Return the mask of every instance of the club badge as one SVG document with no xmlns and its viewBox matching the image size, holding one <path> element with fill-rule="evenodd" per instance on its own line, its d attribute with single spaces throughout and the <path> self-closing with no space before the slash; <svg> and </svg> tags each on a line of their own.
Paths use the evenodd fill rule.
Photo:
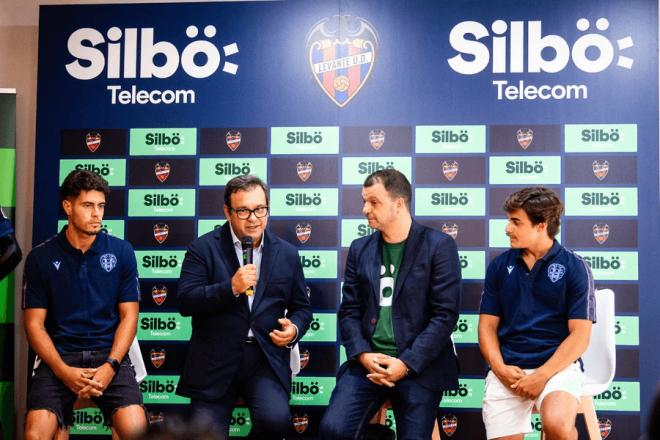
<svg viewBox="0 0 660 440">
<path fill-rule="evenodd" d="M 306 182 L 310 177 L 312 173 L 313 169 L 313 167 L 312 163 L 308 161 L 309 162 L 303 163 L 305 162 L 298 162 L 296 168 L 297 174 L 300 179 L 302 182 Z"/>
<path fill-rule="evenodd" d="M 164 243 L 166 240 L 168 236 L 169 232 L 169 226 L 166 224 L 163 223 L 159 224 L 155 224 L 153 227 L 153 234 L 156 241 L 160 244 Z"/>
<path fill-rule="evenodd" d="M 454 160 L 452 161 L 443 161 L 442 166 L 443 175 L 448 181 L 452 181 L 456 176 L 459 170 L 459 163 Z"/>
<path fill-rule="evenodd" d="M 159 182 L 164 183 L 168 178 L 170 174 L 171 168 L 170 164 L 166 162 L 159 162 L 155 164 L 155 170 L 154 168 L 156 178 Z"/>
<path fill-rule="evenodd" d="M 533 140 L 533 130 L 528 128 L 524 128 L 517 130 L 516 135 L 517 140 L 520 146 L 525 150 L 530 146 Z"/>
<path fill-rule="evenodd" d="M 239 147 L 241 142 L 242 136 L 241 132 L 237 130 L 229 130 L 226 134 L 226 143 L 228 147 L 231 151 L 236 151 Z"/>
<path fill-rule="evenodd" d="M 606 160 L 600 161 L 594 160 L 592 164 L 592 169 L 595 176 L 600 182 L 605 179 L 609 171 L 609 162 Z"/>
<path fill-rule="evenodd" d="M 89 151 L 93 153 L 97 151 L 101 144 L 101 140 L 102 136 L 99 132 L 91 132 L 87 133 L 85 138 L 87 149 L 88 147 Z"/>
<path fill-rule="evenodd" d="M 371 145 L 375 150 L 379 150 L 384 144 L 385 140 L 385 131 L 378 129 L 374 129 L 369 132 L 369 140 Z"/>
<path fill-rule="evenodd" d="M 151 361 L 155 368 L 160 368 L 163 364 L 165 362 L 166 354 L 165 349 L 161 349 L 160 351 L 154 350 L 156 349 L 151 349 L 150 353 L 150 357 Z"/>
<path fill-rule="evenodd" d="M 154 285 L 152 288 L 152 298 L 155 304 L 159 306 L 163 304 L 164 303 L 166 299 L 168 294 L 168 290 L 166 286 L 162 285 Z"/>
<path fill-rule="evenodd" d="M 604 244 L 607 240 L 610 232 L 610 228 L 608 224 L 594 224 L 592 229 L 594 238 L 600 245 Z"/>
<path fill-rule="evenodd" d="M 306 223 L 302 224 L 297 224 L 296 227 L 296 235 L 299 241 L 303 244 L 307 242 L 311 236 L 312 227 L 309 223 Z"/>
<path fill-rule="evenodd" d="M 450 236 L 455 240 L 456 240 L 458 232 L 458 225 L 454 223 L 455 224 L 443 224 L 441 230 L 445 233 Z"/>
<path fill-rule="evenodd" d="M 448 414 L 443 416 L 441 419 L 441 424 L 443 432 L 449 437 L 450 437 L 456 432 L 458 423 L 458 419 L 456 415 Z"/>
</svg>

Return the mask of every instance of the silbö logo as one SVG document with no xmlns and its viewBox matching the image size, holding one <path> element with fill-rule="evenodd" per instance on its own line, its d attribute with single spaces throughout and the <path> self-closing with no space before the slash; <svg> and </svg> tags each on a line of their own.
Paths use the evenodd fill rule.
<svg viewBox="0 0 660 440">
<path fill-rule="evenodd" d="M 464 21 L 455 25 L 449 35 L 449 43 L 458 54 L 446 60 L 450 67 L 459 74 L 472 75 L 485 71 L 490 63 L 492 74 L 549 73 L 559 73 L 571 63 L 580 71 L 591 74 L 603 72 L 611 66 L 616 59 L 616 65 L 625 69 L 632 69 L 634 60 L 626 56 L 615 53 L 615 44 L 599 32 L 604 32 L 610 28 L 610 21 L 602 16 L 595 21 L 596 32 L 582 34 L 572 44 L 564 36 L 553 34 L 542 35 L 542 21 L 511 21 L 497 20 L 492 23 L 489 29 L 478 21 Z M 586 84 L 547 84 L 537 85 L 527 84 L 521 78 L 516 85 L 510 85 L 506 79 L 496 79 L 491 82 L 496 89 L 497 100 L 543 100 L 588 99 L 588 88 Z M 620 52 L 634 46 L 633 38 L 629 35 L 616 40 L 616 46 Z M 588 32 L 592 23 L 586 18 L 579 18 L 575 25 L 579 32 Z M 555 56 L 549 59 L 545 58 L 551 53 Z M 490 46 L 486 39 L 490 37 Z"/>
<path fill-rule="evenodd" d="M 200 29 L 194 25 L 186 26 L 185 35 L 192 40 L 180 51 L 173 43 L 164 40 L 155 41 L 155 28 L 129 28 L 121 29 L 115 26 L 109 28 L 105 35 L 96 29 L 86 27 L 75 30 L 69 37 L 67 43 L 68 52 L 75 59 L 64 66 L 71 77 L 80 80 L 92 80 L 102 75 L 105 69 L 105 76 L 108 80 L 121 79 L 166 79 L 172 77 L 181 68 L 185 74 L 192 78 L 199 79 L 210 77 L 222 66 L 222 71 L 231 75 L 237 75 L 238 65 L 228 61 L 223 61 L 218 47 L 211 41 L 217 34 L 216 26 L 209 24 L 204 27 L 200 36 Z M 151 89 L 153 90 L 139 89 L 134 83 L 128 90 L 113 84 L 105 86 L 110 93 L 111 104 L 194 104 L 196 100 L 196 92 L 192 89 L 168 90 Z M 239 52 L 237 42 L 222 46 L 225 59 Z M 161 65 L 154 62 L 155 57 L 165 58 Z M 201 58 L 206 61 L 202 64 L 195 62 Z"/>
</svg>

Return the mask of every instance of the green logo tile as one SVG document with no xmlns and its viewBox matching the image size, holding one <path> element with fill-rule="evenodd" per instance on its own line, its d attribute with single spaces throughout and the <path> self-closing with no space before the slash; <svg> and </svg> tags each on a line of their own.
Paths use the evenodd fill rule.
<svg viewBox="0 0 660 440">
<path fill-rule="evenodd" d="M 197 128 L 167 128 L 163 129 L 157 128 L 130 129 L 130 155 L 163 156 L 195 155 L 197 142 Z"/>
<path fill-rule="evenodd" d="M 415 188 L 415 215 L 422 216 L 485 216 L 485 188 Z"/>
<path fill-rule="evenodd" d="M 297 377 L 292 380 L 292 387 L 291 392 L 290 405 L 318 406 L 327 405 L 336 382 L 335 377 Z"/>
<path fill-rule="evenodd" d="M 557 156 L 491 156 L 489 160 L 489 180 L 490 184 L 561 184 L 561 157 Z"/>
<path fill-rule="evenodd" d="M 565 151 L 570 153 L 577 152 L 637 152 L 637 124 L 567 124 L 564 129 L 565 137 Z"/>
<path fill-rule="evenodd" d="M 251 416 L 248 408 L 242 407 L 237 407 L 233 409 L 232 414 L 230 421 L 229 428 L 229 437 L 247 437 L 251 430 L 252 425 L 251 420 Z"/>
<path fill-rule="evenodd" d="M 196 202 L 194 189 L 173 189 L 129 189 L 129 204 L 128 215 L 133 217 L 138 216 L 151 217 L 194 216 Z"/>
<path fill-rule="evenodd" d="M 485 263 L 486 257 L 484 251 L 465 251 L 459 250 L 459 256 L 463 280 L 470 279 L 484 280 L 485 276 Z"/>
<path fill-rule="evenodd" d="M 156 313 L 140 312 L 137 333 L 138 340 L 151 341 L 170 340 L 187 341 L 190 339 L 192 331 L 191 324 L 191 318 L 182 316 L 178 313 Z"/>
<path fill-rule="evenodd" d="M 637 188 L 605 187 L 595 187 L 593 188 L 566 188 L 564 198 L 566 215 L 571 216 L 638 216 Z"/>
<path fill-rule="evenodd" d="M 448 390 L 444 391 L 442 400 L 440 404 L 440 408 L 481 408 L 484 390 L 484 379 L 467 379 L 459 378 L 459 390 Z"/>
<path fill-rule="evenodd" d="M 199 179 L 199 184 L 203 186 L 208 185 L 224 185 L 233 178 L 240 175 L 253 174 L 260 178 L 264 181 L 268 181 L 267 164 L 267 158 L 244 158 L 236 159 L 214 158 L 200 158 Z"/>
<path fill-rule="evenodd" d="M 314 313 L 313 319 L 310 327 L 302 339 L 303 342 L 335 342 L 337 339 L 337 318 L 335 313 Z"/>
<path fill-rule="evenodd" d="M 71 171 L 80 169 L 93 172 L 101 176 L 108 182 L 109 186 L 126 186 L 126 159 L 62 159 L 60 162 L 59 183 L 61 185 L 66 177 Z"/>
<path fill-rule="evenodd" d="M 584 258 L 591 267 L 595 280 L 601 281 L 620 280 L 625 280 L 638 281 L 638 253 L 630 251 L 628 252 L 598 252 L 578 251 L 577 253 Z"/>
<path fill-rule="evenodd" d="M 369 227 L 367 219 L 342 219 L 341 224 L 341 247 L 349 247 L 350 245 L 355 239 L 370 235 L 377 230 Z"/>
<path fill-rule="evenodd" d="M 363 184 L 367 176 L 376 171 L 387 169 L 395 169 L 401 172 L 410 180 L 412 180 L 412 166 L 410 157 L 386 157 L 373 156 L 369 157 L 342 157 L 342 184 L 347 185 L 354 184 L 359 185 Z"/>
<path fill-rule="evenodd" d="M 610 384 L 607 390 L 600 394 L 593 397 L 596 411 L 640 411 L 640 382 L 629 382 L 615 381 Z"/>
<path fill-rule="evenodd" d="M 453 331 L 452 336 L 454 343 L 478 343 L 478 332 L 477 334 L 479 315 L 477 314 L 461 314 Z"/>
<path fill-rule="evenodd" d="M 104 416 L 98 408 L 86 408 L 84 409 L 74 411 L 73 425 L 70 429 L 70 434 L 75 435 L 111 435 L 111 428 L 104 426 Z"/>
<path fill-rule="evenodd" d="M 486 150 L 486 126 L 482 125 L 465 125 L 461 126 L 416 126 L 416 153 L 423 153 L 454 154 L 459 153 L 484 153 Z"/>
<path fill-rule="evenodd" d="M 617 345 L 638 346 L 639 344 L 639 317 L 635 316 L 616 316 L 615 325 L 615 336 Z"/>
<path fill-rule="evenodd" d="M 141 250 L 135 252 L 138 268 L 139 278 L 159 278 L 164 279 L 179 278 L 181 266 L 185 255 L 185 250 Z"/>
<path fill-rule="evenodd" d="M 338 154 L 339 150 L 339 127 L 271 127 L 271 154 L 275 155 L 280 154 Z"/>
<path fill-rule="evenodd" d="M 298 250 L 304 274 L 306 279 L 315 278 L 320 278 L 337 279 L 337 251 L 323 250 L 316 250 L 306 251 Z"/>
<path fill-rule="evenodd" d="M 270 190 L 271 216 L 338 216 L 338 188 L 274 188 Z"/>
<path fill-rule="evenodd" d="M 179 380 L 179 375 L 148 375 L 139 385 L 143 398 L 144 404 L 188 404 L 191 400 L 186 397 L 180 396 L 175 393 Z"/>
</svg>

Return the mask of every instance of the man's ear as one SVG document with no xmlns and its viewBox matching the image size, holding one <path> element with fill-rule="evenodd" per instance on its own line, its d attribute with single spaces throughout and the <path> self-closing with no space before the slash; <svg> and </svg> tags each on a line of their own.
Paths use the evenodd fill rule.
<svg viewBox="0 0 660 440">
<path fill-rule="evenodd" d="M 62 201 L 62 205 L 63 209 L 67 216 L 70 216 L 71 214 L 72 209 L 72 205 L 70 201 L 66 199 Z"/>
</svg>

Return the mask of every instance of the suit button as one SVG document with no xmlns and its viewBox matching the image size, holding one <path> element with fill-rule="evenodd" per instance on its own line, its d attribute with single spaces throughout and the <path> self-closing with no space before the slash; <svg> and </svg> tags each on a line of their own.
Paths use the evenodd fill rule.
<svg viewBox="0 0 660 440">
<path fill-rule="evenodd" d="M 374 325 L 377 323 L 377 319 L 376 318 L 372 318 L 370 322 L 373 326 Z"/>
</svg>

